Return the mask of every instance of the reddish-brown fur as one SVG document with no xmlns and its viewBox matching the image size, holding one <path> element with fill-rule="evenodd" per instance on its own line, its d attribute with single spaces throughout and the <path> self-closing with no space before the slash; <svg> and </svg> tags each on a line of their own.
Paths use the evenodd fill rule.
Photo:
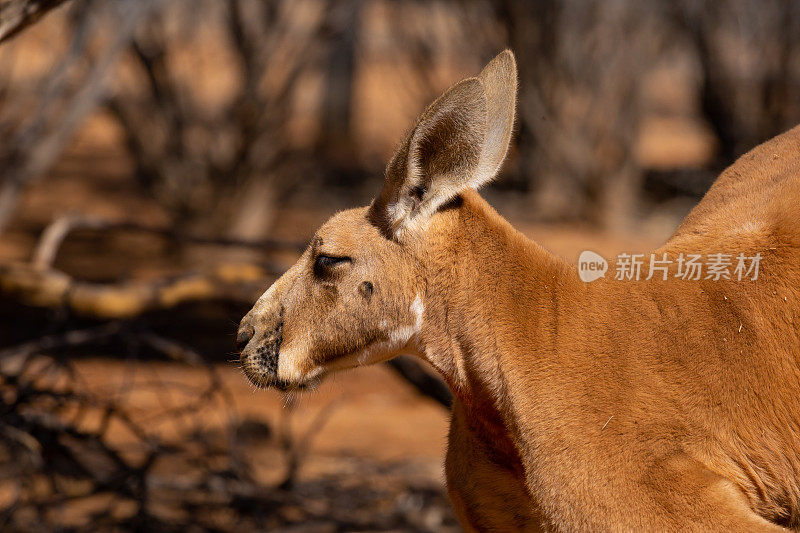
<svg viewBox="0 0 800 533">
<path fill-rule="evenodd" d="M 507 139 L 514 113 L 498 114 L 514 60 L 508 51 L 460 89 L 457 106 L 445 95 L 433 105 L 456 114 L 455 123 L 478 123 L 465 138 L 451 127 L 428 123 L 438 114 L 429 110 L 401 146 L 388 171 L 386 187 L 372 207 L 338 213 L 318 231 L 317 239 L 296 265 L 263 296 L 242 323 L 242 360 L 251 381 L 283 388 L 311 384 L 330 371 L 379 361 L 404 351 L 427 359 L 446 379 L 455 396 L 446 467 L 450 497 L 464 527 L 471 530 L 635 531 L 694 530 L 742 531 L 800 529 L 800 191 L 800 127 L 752 150 L 727 170 L 657 254 L 762 253 L 758 280 L 682 281 L 671 276 L 669 280 L 581 282 L 575 269 L 517 232 L 472 189 L 491 178 L 503 155 L 480 139 Z M 420 130 L 436 132 L 436 141 L 452 151 L 469 144 L 468 156 L 448 161 L 445 152 L 431 154 L 413 147 Z M 347 258 L 320 271 L 320 255 Z M 262 364 L 265 353 L 276 354 L 277 374 Z M 486 130 L 499 122 L 504 125 L 491 135 Z"/>
</svg>

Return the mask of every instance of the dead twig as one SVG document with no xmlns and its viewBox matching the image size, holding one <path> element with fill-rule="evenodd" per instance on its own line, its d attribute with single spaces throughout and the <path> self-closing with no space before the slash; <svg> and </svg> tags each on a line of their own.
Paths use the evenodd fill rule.
<svg viewBox="0 0 800 533">
<path fill-rule="evenodd" d="M 287 396 L 287 403 L 282 412 L 279 441 L 285 457 L 286 471 L 282 482 L 277 486 L 281 490 L 291 490 L 295 485 L 301 465 L 309 450 L 314 437 L 319 433 L 330 419 L 330 414 L 342 401 L 341 396 L 333 399 L 320 409 L 304 431 L 298 437 L 292 430 L 292 421 L 296 406 L 296 398 Z"/>
<path fill-rule="evenodd" d="M 16 376 L 23 373 L 25 362 L 32 356 L 38 352 L 46 352 L 72 346 L 77 346 L 92 342 L 105 340 L 118 333 L 121 324 L 114 322 L 94 328 L 75 330 L 60 334 L 49 335 L 9 348 L 0 351 L 0 374 L 7 376 Z"/>
<path fill-rule="evenodd" d="M 113 3 L 112 13 L 117 23 L 111 42 L 106 45 L 102 54 L 92 65 L 76 90 L 64 99 L 68 101 L 60 113 L 53 113 L 51 108 L 42 111 L 19 130 L 12 140 L 3 146 L 4 180 L 0 189 L 0 232 L 4 228 L 13 212 L 20 194 L 29 183 L 39 178 L 52 164 L 61 152 L 74 131 L 87 115 L 99 104 L 105 92 L 107 75 L 119 53 L 130 40 L 136 27 L 156 0 L 122 0 Z M 54 75 L 57 79 L 62 66 L 56 66 Z M 84 40 L 84 35 L 79 31 L 74 39 Z M 48 91 L 52 94 L 58 94 L 62 91 Z"/>
<path fill-rule="evenodd" d="M 95 395 L 79 382 L 70 361 L 56 355 L 63 349 L 100 341 L 128 339 L 139 331 L 123 331 L 119 322 L 102 326 L 50 335 L 3 350 L 0 354 L 0 454 L 4 459 L 4 467 L 0 471 L 0 481 L 9 492 L 11 504 L 0 511 L 0 524 L 11 530 L 52 529 L 59 524 L 57 508 L 101 497 L 108 502 L 105 519 L 91 524 L 126 529 L 147 525 L 160 529 L 168 523 L 153 510 L 153 503 L 163 495 L 155 478 L 163 475 L 158 465 L 166 461 L 181 461 L 196 483 L 193 492 L 209 505 L 225 506 L 233 495 L 218 498 L 227 491 L 226 484 L 252 487 L 249 493 L 258 494 L 234 442 L 220 447 L 207 431 L 208 409 L 216 402 L 223 401 L 229 439 L 234 439 L 237 420 L 232 399 L 214 368 L 197 354 L 173 341 L 143 332 L 144 342 L 158 349 L 168 348 L 176 359 L 198 364 L 208 372 L 208 383 L 203 389 L 187 391 L 177 405 L 167 404 L 149 409 L 145 418 L 123 400 Z M 112 516 L 114 508 L 133 504 L 131 518 Z M 181 438 L 169 438 L 158 429 L 166 424 L 177 429 Z M 43 379 L 41 368 L 60 372 L 63 379 Z M 152 386 L 163 391 L 165 384 L 156 382 Z M 58 358 L 59 365 L 52 367 L 53 358 Z M 148 386 L 139 383 L 138 390 L 143 391 Z"/>
<path fill-rule="evenodd" d="M 0 0 L 0 43 L 22 31 L 36 22 L 49 11 L 57 7 L 66 2 L 66 0 Z"/>
<path fill-rule="evenodd" d="M 281 251 L 289 251 L 300 252 L 305 248 L 306 244 L 296 241 L 287 241 L 276 239 L 247 240 L 222 237 L 211 237 L 192 235 L 174 228 L 168 228 L 142 225 L 134 222 L 121 220 L 117 221 L 77 214 L 70 214 L 58 218 L 45 229 L 33 254 L 32 263 L 36 268 L 45 269 L 52 267 L 58 252 L 62 244 L 71 233 L 77 230 L 138 232 L 155 235 L 175 242 L 199 245 L 208 245 L 246 248 L 268 252 Z"/>
</svg>

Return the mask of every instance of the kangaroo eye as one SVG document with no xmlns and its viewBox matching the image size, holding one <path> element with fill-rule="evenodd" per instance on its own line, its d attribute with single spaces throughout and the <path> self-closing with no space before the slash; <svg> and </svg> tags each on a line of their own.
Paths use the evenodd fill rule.
<svg viewBox="0 0 800 533">
<path fill-rule="evenodd" d="M 318 255 L 314 264 L 314 274 L 320 277 L 324 277 L 332 273 L 333 269 L 338 266 L 345 263 L 352 263 L 352 258 L 344 256 L 338 256 Z"/>
</svg>

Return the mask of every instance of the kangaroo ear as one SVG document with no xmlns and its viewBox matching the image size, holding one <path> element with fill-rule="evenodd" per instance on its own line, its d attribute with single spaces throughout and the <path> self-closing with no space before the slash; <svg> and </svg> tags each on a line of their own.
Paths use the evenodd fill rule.
<svg viewBox="0 0 800 533">
<path fill-rule="evenodd" d="M 371 206 L 371 216 L 387 236 L 395 236 L 413 222 L 427 218 L 443 204 L 467 188 L 481 186 L 496 175 L 506 155 L 514 124 L 517 79 L 515 59 L 511 51 L 506 50 L 491 61 L 477 77 L 465 79 L 453 86 L 427 107 L 418 119 L 416 124 L 400 145 L 387 166 L 384 187 Z"/>
<path fill-rule="evenodd" d="M 481 167 L 479 174 L 486 177 L 476 185 L 481 185 L 495 177 L 506 157 L 513 130 L 515 118 L 517 89 L 517 67 L 514 54 L 511 50 L 506 50 L 494 58 L 482 71 L 477 78 L 481 81 L 486 96 L 487 106 L 487 130 L 481 158 Z"/>
</svg>

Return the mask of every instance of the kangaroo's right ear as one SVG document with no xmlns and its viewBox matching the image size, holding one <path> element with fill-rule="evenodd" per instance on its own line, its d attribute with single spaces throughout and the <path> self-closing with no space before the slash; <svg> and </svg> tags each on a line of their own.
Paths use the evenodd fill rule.
<svg viewBox="0 0 800 533">
<path fill-rule="evenodd" d="M 467 188 L 481 186 L 496 175 L 505 157 L 513 128 L 515 109 L 517 80 L 515 58 L 509 49 L 491 61 L 477 77 L 465 79 L 453 86 L 424 110 L 416 124 L 400 145 L 387 167 L 384 187 L 371 206 L 371 217 L 388 237 L 394 237 L 414 222 L 429 217 L 440 206 Z"/>
</svg>

